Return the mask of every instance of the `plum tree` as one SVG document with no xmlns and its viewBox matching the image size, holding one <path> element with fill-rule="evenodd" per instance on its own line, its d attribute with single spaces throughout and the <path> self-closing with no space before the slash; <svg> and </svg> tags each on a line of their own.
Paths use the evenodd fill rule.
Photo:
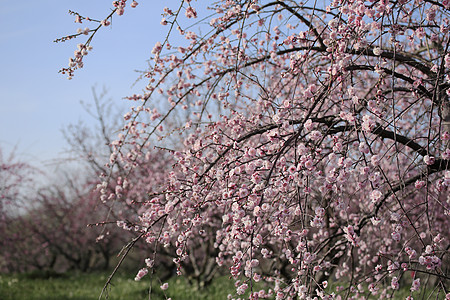
<svg viewBox="0 0 450 300">
<path fill-rule="evenodd" d="M 161 24 L 169 27 L 167 36 L 152 49 L 152 64 L 143 76 L 149 79 L 142 94 L 129 97 L 137 106 L 124 116 L 127 122 L 117 140 L 112 143 L 111 166 L 118 163 L 128 170 L 139 169 L 141 160 L 153 145 L 164 147 L 176 160 L 163 185 L 150 196 L 146 185 L 123 183 L 121 190 L 133 189 L 144 196 L 139 221 L 131 225 L 149 244 L 175 245 L 175 261 L 181 275 L 184 262 L 196 256 L 191 244 L 210 244 L 217 264 L 227 266 L 236 282 L 236 294 L 249 292 L 250 298 L 303 299 L 317 298 L 332 299 L 367 297 L 371 294 L 379 298 L 394 297 L 401 286 L 406 286 L 411 300 L 421 286 L 433 286 L 433 295 L 439 298 L 450 297 L 448 289 L 450 149 L 450 106 L 449 1 L 414 0 L 254 1 L 216 1 L 207 4 L 211 14 L 201 19 L 201 3 L 185 0 L 176 7 L 164 9 Z M 84 64 L 82 60 L 100 25 L 78 49 L 68 68 L 61 70 L 71 76 Z M 106 25 L 116 15 L 124 14 L 127 1 L 113 1 L 115 8 L 101 23 Z M 172 118 L 182 111 L 190 113 L 187 123 L 175 125 Z M 180 133 L 182 144 L 164 145 L 165 137 Z M 166 99 L 170 107 L 161 113 L 155 108 L 156 99 Z M 188 43 L 175 47 L 170 41 L 178 32 Z M 117 193 L 105 194 L 103 199 L 114 202 L 125 201 Z M 265 288 L 256 291 L 255 282 L 263 282 Z M 109 186 L 106 175 L 102 186 Z M 157 251 L 150 260 L 158 260 Z"/>
</svg>

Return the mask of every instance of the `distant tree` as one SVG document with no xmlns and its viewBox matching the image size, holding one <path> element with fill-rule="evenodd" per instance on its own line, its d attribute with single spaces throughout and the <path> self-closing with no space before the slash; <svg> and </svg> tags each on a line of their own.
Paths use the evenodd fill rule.
<svg viewBox="0 0 450 300">
<path fill-rule="evenodd" d="M 9 246 L 11 245 L 15 236 L 19 236 L 20 232 L 14 233 L 14 237 L 9 234 L 11 224 L 13 219 L 23 211 L 23 206 L 25 202 L 25 196 L 29 189 L 29 187 L 33 185 L 35 176 L 40 172 L 32 166 L 17 159 L 15 150 L 13 150 L 9 156 L 5 157 L 2 147 L 0 150 L 0 234 L 2 238 L 0 240 L 0 271 L 9 271 L 10 267 L 8 263 L 12 250 Z"/>
<path fill-rule="evenodd" d="M 164 9 L 162 24 L 169 27 L 168 35 L 152 49 L 152 64 L 143 76 L 150 79 L 142 95 L 130 96 L 137 106 L 124 116 L 127 122 L 117 140 L 113 142 L 110 166 L 119 164 L 126 170 L 140 170 L 142 160 L 154 143 L 178 132 L 184 143 L 169 146 L 176 163 L 157 193 L 142 203 L 138 222 L 131 225 L 150 245 L 176 245 L 174 261 L 182 274 L 183 262 L 197 257 L 191 244 L 213 244 L 217 264 L 227 266 L 236 282 L 238 296 L 250 290 L 250 298 L 303 299 L 335 299 L 364 297 L 393 298 L 401 286 L 411 290 L 409 300 L 420 295 L 417 290 L 433 286 L 433 298 L 449 298 L 450 152 L 450 68 L 449 1 L 411 0 L 386 1 L 382 0 L 288 1 L 222 1 L 208 2 L 212 14 L 191 25 L 182 18 L 196 19 L 201 12 L 194 8 L 198 2 L 181 0 L 177 7 Z M 124 14 L 126 1 L 113 1 L 114 9 L 95 29 L 80 31 L 90 36 L 85 44 L 80 44 L 68 68 L 61 70 L 71 76 L 82 66 L 93 36 L 115 16 Z M 118 195 L 125 189 L 134 189 L 136 194 L 149 195 L 149 186 L 135 181 L 131 187 L 125 178 L 118 192 L 109 194 L 104 187 L 103 198 L 114 203 L 128 200 Z M 174 130 L 172 116 L 182 110 L 190 110 L 190 121 Z M 171 42 L 176 30 L 187 39 L 187 44 L 175 47 Z M 165 97 L 171 106 L 164 112 L 157 112 L 154 103 Z M 264 290 L 256 291 L 255 282 L 266 283 Z M 102 186 L 107 187 L 110 181 L 106 175 Z M 138 273 L 137 280 L 146 274 L 145 269 Z M 76 14 L 76 21 L 88 20 Z"/>
<path fill-rule="evenodd" d="M 2 147 L 0 150 L 0 212 L 3 217 L 9 209 L 9 213 L 16 213 L 15 209 L 21 205 L 26 191 L 27 184 L 33 182 L 34 177 L 39 171 L 26 163 L 22 162 L 16 158 L 16 150 L 12 151 L 9 156 L 5 157 Z"/>
<path fill-rule="evenodd" d="M 112 256 L 117 254 L 128 237 L 124 236 L 123 231 L 118 237 L 119 229 L 107 233 L 101 244 L 95 242 L 102 229 L 89 229 L 87 224 L 96 224 L 108 211 L 98 203 L 98 194 L 95 190 L 97 182 L 95 177 L 91 178 L 84 176 L 59 176 L 57 183 L 37 182 L 35 179 L 38 175 L 41 179 L 46 176 L 43 172 L 27 164 L 19 161 L 11 154 L 6 160 L 0 155 L 0 187 L 2 194 L 1 200 L 0 225 L 1 238 L 0 243 L 0 255 L 1 261 L 0 268 L 1 272 L 24 272 L 36 270 L 61 272 L 71 269 L 75 269 L 83 271 L 108 267 Z"/>
<path fill-rule="evenodd" d="M 92 224 L 105 214 L 105 209 L 100 208 L 98 202 L 98 195 L 92 192 L 81 184 L 77 184 L 78 189 L 69 191 L 68 185 L 76 182 L 67 178 L 58 185 L 49 185 L 39 189 L 33 196 L 28 199 L 30 203 L 21 213 L 10 218 L 3 236 L 6 241 L 2 248 L 5 253 L 3 254 L 8 271 L 20 272 L 37 270 L 41 271 L 60 272 L 71 270 L 88 271 L 96 269 L 107 269 L 112 258 L 120 249 L 124 239 L 117 236 L 117 230 L 111 232 L 100 242 L 96 243 L 96 239 L 100 234 L 101 228 L 88 228 L 88 224 Z M 94 189 L 96 185 L 91 185 L 90 190 Z"/>
<path fill-rule="evenodd" d="M 55 173 L 51 176 L 28 165 L 17 161 L 12 155 L 5 160 L 1 159 L 0 185 L 2 192 L 2 218 L 0 224 L 2 235 L 0 255 L 2 259 L 1 270 L 8 272 L 24 272 L 36 270 L 54 272 L 62 272 L 70 270 L 89 271 L 97 269 L 108 269 L 123 245 L 134 236 L 120 229 L 113 220 L 120 220 L 134 217 L 138 212 L 133 205 L 118 205 L 114 208 L 98 202 L 100 196 L 97 190 L 98 176 L 101 172 L 106 172 L 105 164 L 110 155 L 109 146 L 113 125 L 109 123 L 114 119 L 114 105 L 104 99 L 104 93 L 97 96 L 94 89 L 94 102 L 96 106 L 92 109 L 85 107 L 98 123 L 98 128 L 88 128 L 81 123 L 69 126 L 64 132 L 68 143 L 70 156 L 61 159 Z M 44 179 L 38 184 L 33 180 L 37 174 Z M 135 256 L 142 260 L 143 254 L 135 249 Z M 109 222 L 105 224 L 99 221 L 110 215 Z M 113 174 L 120 183 L 120 170 Z M 146 174 L 143 169 L 139 175 Z"/>
<path fill-rule="evenodd" d="M 95 223 L 100 230 L 95 231 L 98 236 L 100 245 L 104 236 L 114 241 L 115 248 L 104 244 L 104 249 L 109 255 L 123 253 L 117 246 L 119 241 L 123 244 L 140 234 L 134 226 L 140 219 L 143 204 L 151 199 L 151 195 L 161 192 L 158 188 L 164 181 L 165 175 L 173 162 L 171 158 L 163 151 L 151 148 L 146 150 L 146 155 L 133 162 L 140 168 L 132 168 L 119 162 L 113 165 L 109 162 L 115 157 L 112 145 L 115 138 L 114 132 L 124 123 L 116 118 L 121 110 L 115 103 L 108 99 L 106 89 L 99 93 L 93 87 L 93 103 L 82 103 L 86 111 L 95 121 L 94 126 L 89 126 L 82 122 L 69 126 L 63 130 L 69 149 L 70 157 L 85 167 L 87 177 L 91 183 L 98 184 L 98 177 L 107 178 L 110 185 L 97 185 L 97 201 L 100 197 L 101 202 L 95 205 L 97 212 L 90 216 L 90 224 Z M 160 274 L 164 277 L 172 274 L 176 267 L 172 260 L 173 254 L 165 248 L 160 248 L 164 255 L 156 265 L 164 265 L 165 271 Z M 155 249 L 141 240 L 138 244 L 133 244 L 134 257 L 138 257 L 141 261 Z M 129 233 L 118 234 L 117 230 L 128 229 Z M 141 187 L 146 186 L 146 192 L 142 193 Z M 90 207 L 94 208 L 94 202 L 90 203 Z M 113 198 L 108 198 L 111 194 Z"/>
</svg>

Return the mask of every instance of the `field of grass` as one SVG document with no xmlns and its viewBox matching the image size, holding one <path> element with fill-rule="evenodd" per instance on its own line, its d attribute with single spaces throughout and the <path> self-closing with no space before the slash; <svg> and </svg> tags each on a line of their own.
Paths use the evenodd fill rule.
<svg viewBox="0 0 450 300">
<path fill-rule="evenodd" d="M 98 299 L 109 273 L 94 273 L 92 274 L 74 274 L 55 276 L 43 276 L 39 274 L 0 275 L 0 300 L 59 300 L 64 299 L 85 300 Z M 212 285 L 205 289 L 199 290 L 187 284 L 184 278 L 174 278 L 168 281 L 170 287 L 165 291 L 166 297 L 174 299 L 226 299 L 228 294 L 234 292 L 234 288 L 233 281 L 225 277 L 221 277 L 214 281 Z M 102 299 L 119 300 L 129 300 L 149 299 L 148 293 L 150 284 L 148 275 L 138 282 L 134 281 L 134 275 L 117 274 L 113 279 L 108 298 L 102 296 Z M 163 292 L 160 287 L 160 283 L 154 278 L 152 288 L 152 299 L 156 300 L 161 299 L 166 299 Z"/>
<path fill-rule="evenodd" d="M 66 299 L 83 300 L 98 300 L 109 273 L 78 274 L 74 273 L 61 275 L 36 273 L 27 274 L 9 275 L 0 274 L 0 300 L 62 300 Z M 154 275 L 152 283 L 152 293 L 151 299 L 156 300 L 171 298 L 175 300 L 181 299 L 186 300 L 227 299 L 227 295 L 235 293 L 234 281 L 225 276 L 216 278 L 211 285 L 204 289 L 198 289 L 188 284 L 184 277 L 176 277 L 169 280 L 169 287 L 165 292 L 160 288 L 161 284 Z M 139 300 L 149 299 L 150 279 L 148 275 L 138 282 L 134 281 L 134 274 L 116 274 L 108 291 L 108 295 L 104 295 L 101 299 L 120 300 Z M 430 295 L 435 299 L 444 299 L 442 293 L 437 296 L 437 292 L 431 289 L 423 290 L 414 293 L 414 299 L 427 299 Z M 410 294 L 408 286 L 404 286 L 396 295 L 394 299 L 404 299 Z M 378 296 L 370 296 L 366 299 L 378 299 Z M 245 293 L 242 297 L 247 298 L 249 293 Z M 366 292 L 365 296 L 370 295 Z"/>
</svg>

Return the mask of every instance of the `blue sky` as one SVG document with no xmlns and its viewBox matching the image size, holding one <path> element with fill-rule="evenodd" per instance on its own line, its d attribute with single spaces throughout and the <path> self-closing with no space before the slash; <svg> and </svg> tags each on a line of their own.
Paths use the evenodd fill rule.
<svg viewBox="0 0 450 300">
<path fill-rule="evenodd" d="M 15 147 L 18 158 L 37 165 L 48 165 L 55 157 L 64 157 L 65 142 L 61 130 L 64 126 L 77 123 L 80 119 L 87 123 L 92 122 L 91 118 L 83 111 L 80 101 L 88 102 L 93 100 L 91 89 L 95 84 L 100 91 L 104 86 L 108 91 L 108 95 L 117 101 L 125 102 L 121 98 L 134 93 L 140 93 L 145 81 L 132 88 L 138 74 L 133 70 L 146 68 L 146 62 L 155 43 L 164 38 L 167 28 L 160 25 L 161 15 L 164 6 L 178 1 L 139 1 L 139 6 L 133 9 L 128 6 L 124 15 L 120 17 L 115 16 L 111 26 L 102 30 L 96 35 L 92 44 L 93 50 L 85 59 L 85 68 L 77 71 L 73 80 L 67 80 L 65 76 L 57 73 L 59 69 L 67 66 L 69 57 L 73 55 L 77 43 L 84 42 L 86 37 L 56 44 L 52 40 L 66 35 L 76 33 L 77 28 L 89 27 L 89 23 L 74 23 L 74 17 L 68 14 L 69 9 L 78 12 L 82 15 L 102 20 L 110 12 L 112 0 L 68 0 L 60 1 L 40 0 L 9 1 L 1 0 L 2 8 L 0 12 L 0 146 L 7 154 Z"/>
</svg>

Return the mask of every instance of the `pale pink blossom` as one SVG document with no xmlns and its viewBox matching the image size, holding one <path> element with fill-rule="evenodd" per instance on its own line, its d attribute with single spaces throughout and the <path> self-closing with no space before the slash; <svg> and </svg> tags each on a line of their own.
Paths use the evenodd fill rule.
<svg viewBox="0 0 450 300">
<path fill-rule="evenodd" d="M 312 139 L 310 140 L 316 141 L 320 140 L 322 137 L 322 133 L 321 135 L 320 131 L 315 130 L 311 132 L 309 136 Z"/>
<path fill-rule="evenodd" d="M 375 128 L 376 124 L 373 120 L 369 115 L 364 115 L 363 117 L 363 121 L 361 125 L 362 130 L 366 132 L 370 132 Z"/>
<path fill-rule="evenodd" d="M 155 45 L 151 52 L 152 54 L 156 54 L 160 53 L 161 49 L 162 51 L 162 46 L 160 42 L 158 41 Z"/>
<path fill-rule="evenodd" d="M 124 8 L 122 7 L 118 7 L 116 10 L 116 14 L 120 16 L 124 14 Z"/>
<path fill-rule="evenodd" d="M 370 150 L 368 146 L 365 142 L 361 142 L 359 145 L 358 150 L 359 148 L 359 151 L 365 154 L 369 154 Z"/>
<path fill-rule="evenodd" d="M 244 294 L 248 287 L 249 286 L 245 283 L 241 285 L 237 288 L 236 292 L 239 296 L 240 295 Z"/>
<path fill-rule="evenodd" d="M 433 156 L 425 155 L 423 158 L 424 163 L 428 165 L 433 165 L 435 161 L 435 158 Z"/>
<path fill-rule="evenodd" d="M 418 39 L 423 39 L 425 36 L 425 31 L 423 27 L 420 27 L 416 29 L 415 33 L 416 37 L 420 38 Z"/>
<path fill-rule="evenodd" d="M 401 234 L 399 232 L 395 231 L 396 232 L 392 232 L 391 235 L 393 240 L 397 242 L 400 241 L 401 237 Z"/>
<path fill-rule="evenodd" d="M 378 190 L 373 190 L 370 195 L 370 198 L 372 202 L 376 202 L 380 200 L 382 198 L 383 194 Z"/>
<path fill-rule="evenodd" d="M 418 279 L 415 279 L 412 283 L 410 290 L 412 291 L 416 291 L 419 290 L 420 286 L 420 278 L 416 278 Z"/>
<path fill-rule="evenodd" d="M 104 20 L 102 20 L 101 23 L 102 26 L 106 26 L 105 27 L 110 25 L 110 21 L 106 19 Z"/>
<path fill-rule="evenodd" d="M 148 273 L 148 269 L 147 268 L 144 268 L 140 269 L 135 278 L 135 281 L 140 281 L 142 278 L 143 277 Z"/>
<path fill-rule="evenodd" d="M 169 286 L 169 284 L 168 283 L 164 283 L 159 287 L 163 290 L 167 290 Z"/>
<path fill-rule="evenodd" d="M 149 258 L 148 258 L 144 260 L 146 261 L 145 262 L 147 266 L 147 267 L 152 268 L 153 268 L 154 264 L 154 260 Z"/>
<path fill-rule="evenodd" d="M 399 289 L 399 285 L 398 278 L 394 276 L 391 281 L 391 285 L 392 289 L 396 290 Z"/>
<path fill-rule="evenodd" d="M 185 14 L 187 18 L 195 18 L 197 17 L 197 13 L 195 9 L 193 7 L 189 6 L 186 10 Z"/>
<path fill-rule="evenodd" d="M 381 55 L 383 51 L 382 50 L 380 47 L 375 47 L 373 50 L 374 55 L 378 55 L 377 56 Z"/>
<path fill-rule="evenodd" d="M 415 188 L 418 189 L 423 188 L 421 187 L 425 186 L 425 181 L 421 180 L 419 180 L 415 182 Z"/>
</svg>

